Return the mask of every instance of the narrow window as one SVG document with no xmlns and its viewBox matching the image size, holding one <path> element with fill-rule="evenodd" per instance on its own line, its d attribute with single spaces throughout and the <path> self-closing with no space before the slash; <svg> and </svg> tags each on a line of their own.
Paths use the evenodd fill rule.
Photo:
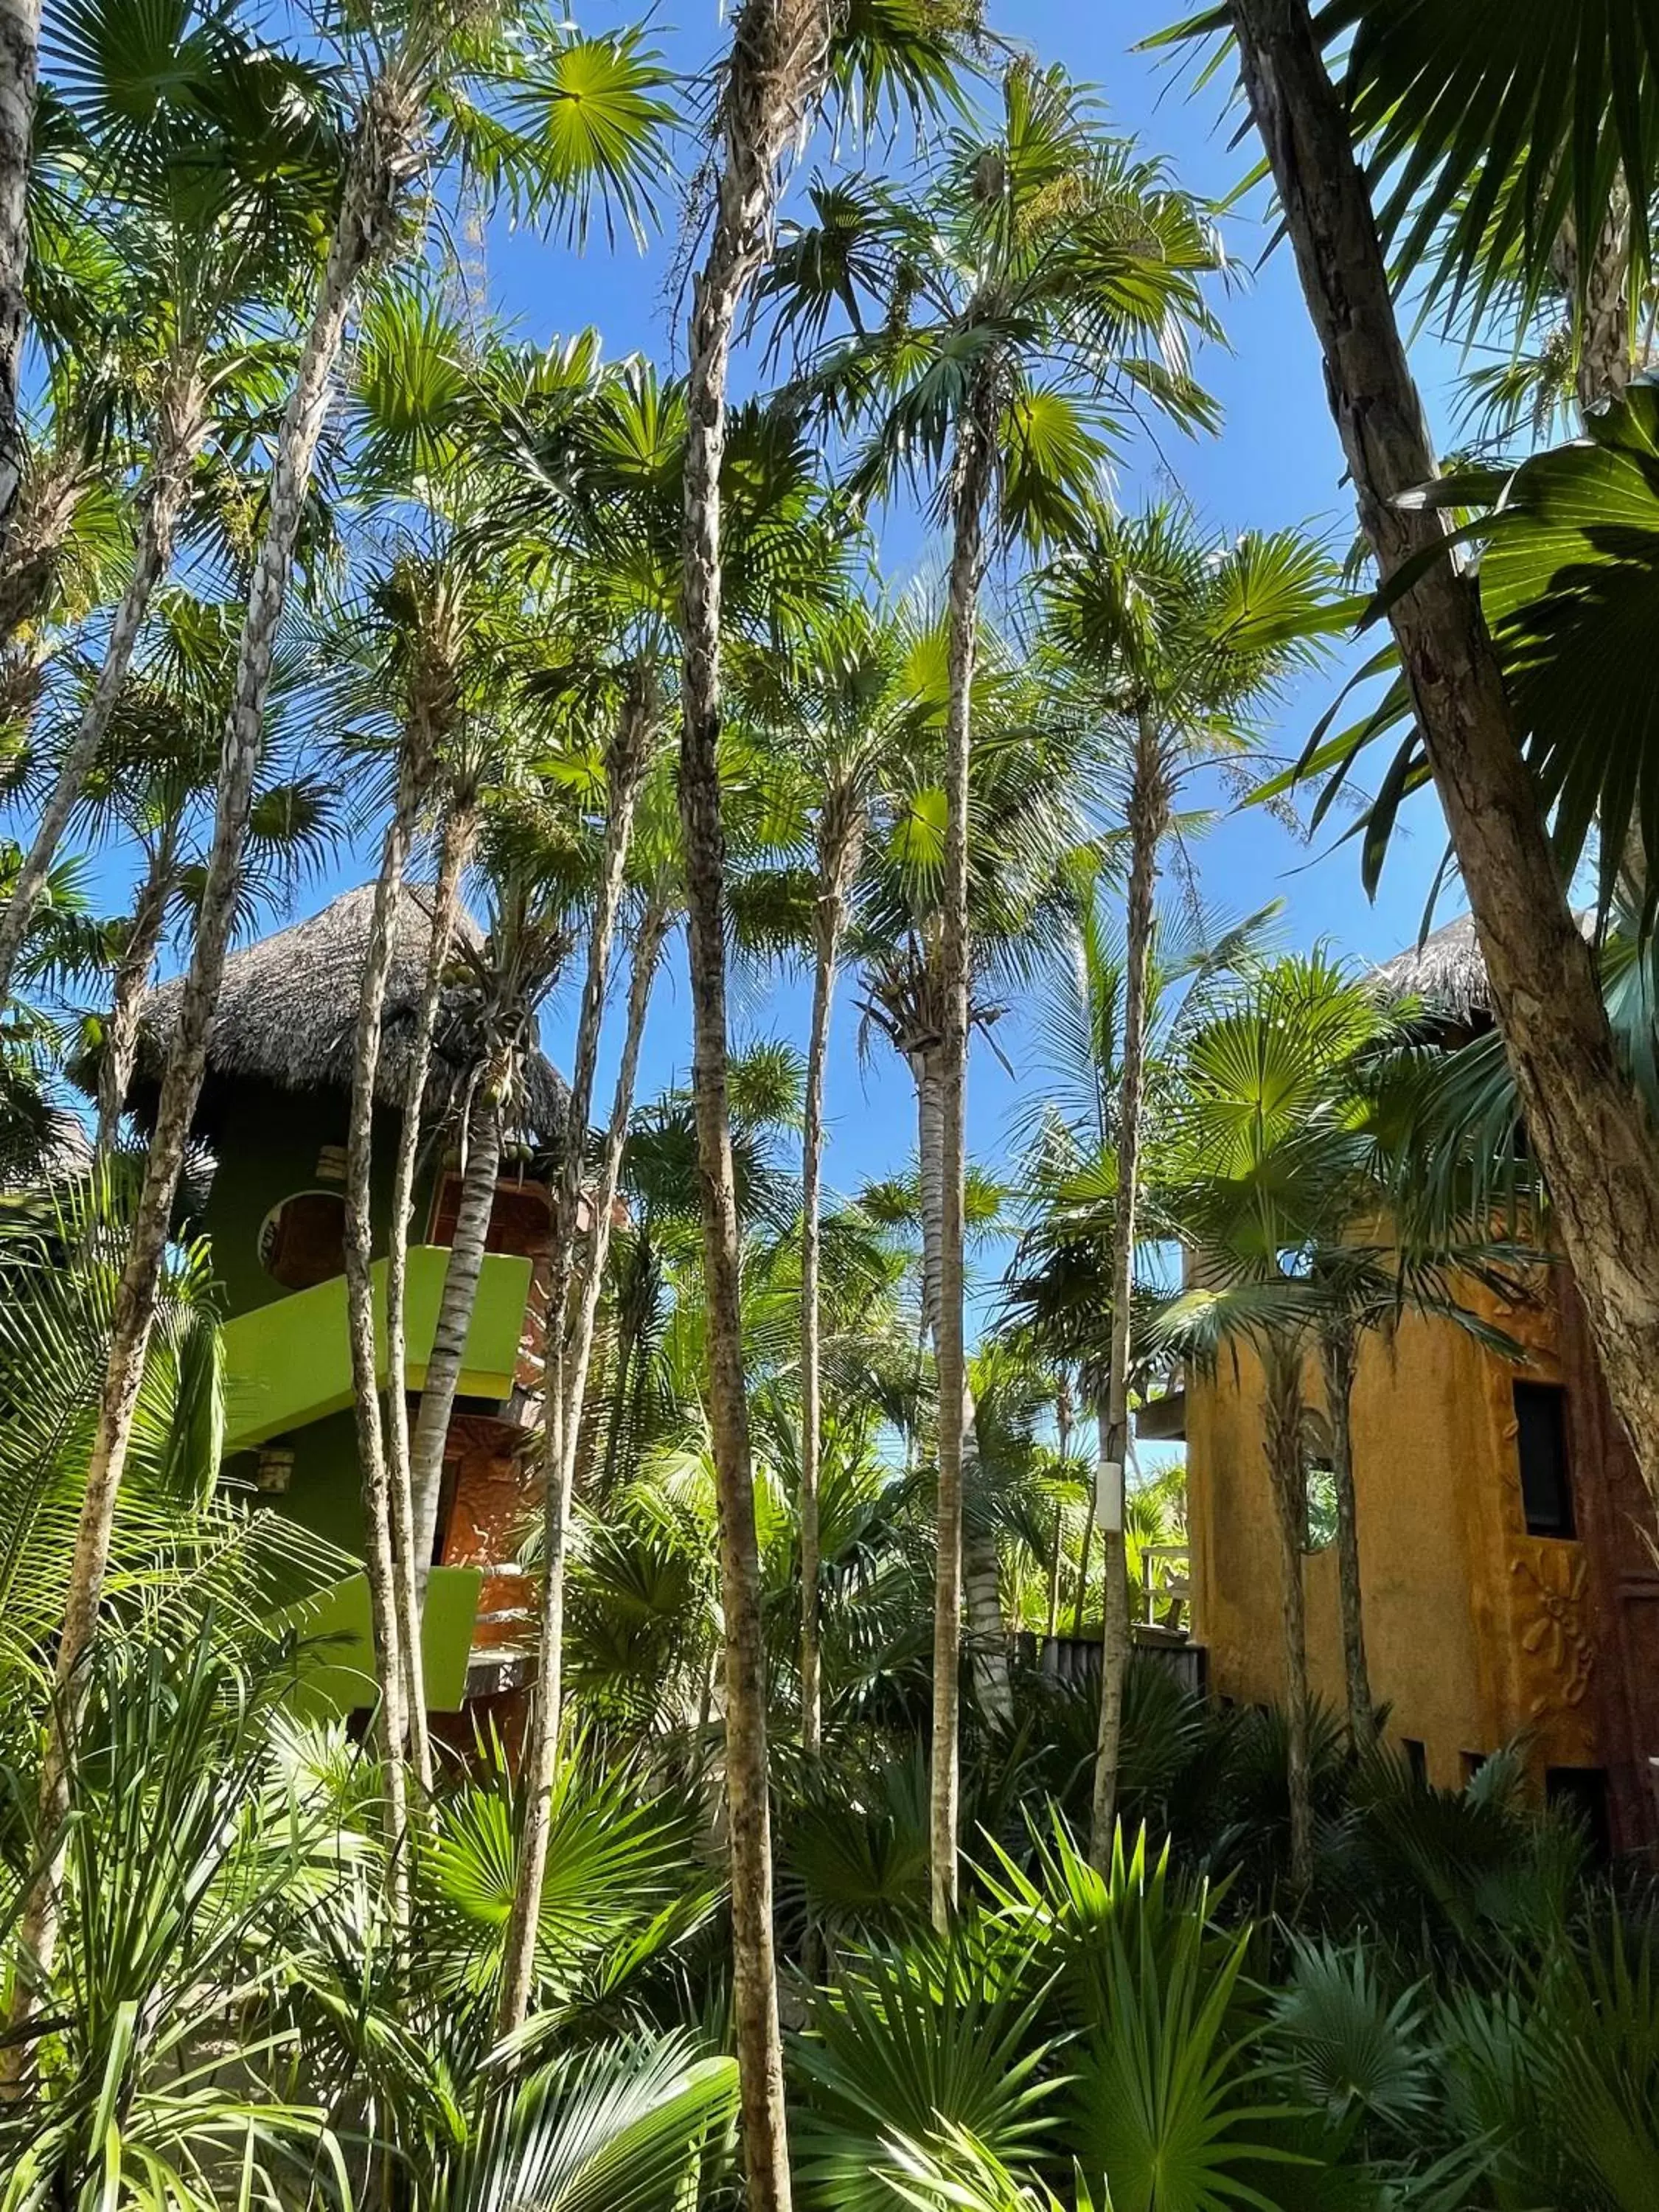
<svg viewBox="0 0 1659 2212">
<path fill-rule="evenodd" d="M 1402 1739 L 1408 1773 L 1414 1786 L 1420 1788 L 1426 1787 L 1428 1778 L 1425 1745 L 1423 1740 Z"/>
<path fill-rule="evenodd" d="M 1466 1788 L 1475 1780 L 1486 1763 L 1489 1754 L 1465 1749 L 1459 1753 L 1463 1782 Z"/>
<path fill-rule="evenodd" d="M 1570 1539 L 1577 1534 L 1566 1444 L 1565 1394 L 1560 1386 L 1516 1380 L 1513 1387 L 1520 1481 L 1527 1533 L 1536 1536 Z"/>
<path fill-rule="evenodd" d="M 1313 1456 L 1304 1463 L 1303 1552 L 1310 1556 L 1328 1548 L 1334 1542 L 1337 1528 L 1337 1506 L 1335 1477 L 1330 1459 Z"/>
</svg>

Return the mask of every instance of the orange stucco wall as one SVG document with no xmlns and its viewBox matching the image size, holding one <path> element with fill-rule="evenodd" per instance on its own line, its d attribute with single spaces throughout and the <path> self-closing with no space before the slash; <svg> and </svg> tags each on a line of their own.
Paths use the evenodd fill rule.
<svg viewBox="0 0 1659 2212">
<path fill-rule="evenodd" d="M 1352 1435 L 1365 1633 L 1374 1695 L 1389 1705 L 1389 1735 L 1422 1742 L 1431 1780 L 1449 1786 L 1463 1778 L 1465 1754 L 1484 1754 L 1525 1732 L 1533 1768 L 1599 1765 L 1594 1704 L 1588 1697 L 1594 1654 L 1581 1544 L 1527 1535 L 1519 1486 L 1511 1384 L 1516 1375 L 1557 1381 L 1555 1304 L 1542 1284 L 1538 1303 L 1504 1307 L 1472 1290 L 1468 1301 L 1529 1351 L 1528 1364 L 1517 1367 L 1448 1322 L 1407 1316 L 1390 1340 L 1372 1334 L 1363 1346 L 1353 1400 Z M 1217 1693 L 1249 1703 L 1278 1699 L 1284 1684 L 1277 1560 L 1261 1423 L 1261 1369 L 1243 1350 L 1188 1389 L 1188 1469 L 1194 1638 L 1209 1647 L 1211 1680 Z M 1334 1547 L 1304 1559 L 1310 1673 L 1316 1693 L 1340 1710 L 1344 1690 Z M 1323 1405 L 1316 1364 L 1305 1379 L 1310 1405 Z"/>
</svg>

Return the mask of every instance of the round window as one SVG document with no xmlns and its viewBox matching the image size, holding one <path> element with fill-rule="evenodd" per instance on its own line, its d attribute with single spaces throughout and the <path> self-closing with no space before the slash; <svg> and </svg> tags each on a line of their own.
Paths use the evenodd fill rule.
<svg viewBox="0 0 1659 2212">
<path fill-rule="evenodd" d="M 344 1266 L 344 1198 L 338 1191 L 311 1190 L 293 1194 L 271 1209 L 260 1227 L 258 1255 L 264 1270 L 285 1289 L 304 1289 L 343 1273 Z"/>
</svg>

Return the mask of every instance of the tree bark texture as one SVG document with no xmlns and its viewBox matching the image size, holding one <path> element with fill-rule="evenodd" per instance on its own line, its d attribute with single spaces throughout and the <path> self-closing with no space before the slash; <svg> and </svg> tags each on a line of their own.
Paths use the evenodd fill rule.
<svg viewBox="0 0 1659 2212">
<path fill-rule="evenodd" d="M 1352 1455 L 1352 1397 L 1354 1381 L 1356 1346 L 1349 1334 L 1328 1334 L 1321 1344 L 1335 1499 L 1338 1586 L 1348 1719 L 1351 1736 L 1356 1748 L 1369 1745 L 1375 1737 L 1375 1718 L 1364 1642 L 1357 1504 Z"/>
<path fill-rule="evenodd" d="M 16 963 L 63 836 L 112 720 L 154 591 L 170 565 L 173 537 L 188 490 L 190 471 L 200 437 L 198 432 L 165 450 L 158 447 L 155 472 L 144 501 L 132 568 L 115 612 L 96 684 L 64 756 L 0 923 L 0 1000 L 8 994 Z M 0 264 L 0 487 L 4 482 L 4 350 L 5 276 Z M 0 255 L 3 255 L 3 189 L 0 187 Z M 0 120 L 0 175 L 3 175 L 4 125 Z M 3 115 L 3 87 L 0 84 L 0 116 Z M 3 23 L 5 0 L 0 0 L 0 23 Z M 0 35 L 0 55 L 7 41 Z"/>
<path fill-rule="evenodd" d="M 822 1704 L 819 1635 L 821 1395 L 820 1302 L 822 1174 L 824 1144 L 824 1089 L 837 963 L 849 889 L 857 873 L 865 828 L 865 809 L 857 791 L 846 782 L 830 783 L 817 825 L 817 887 L 814 915 L 814 977 L 804 1108 L 802 1170 L 801 1323 L 801 1419 L 799 1478 L 800 1615 L 799 1657 L 802 1750 L 807 1758 L 817 1759 L 822 1746 Z"/>
<path fill-rule="evenodd" d="M 165 925 L 167 905 L 174 886 L 174 835 L 170 824 L 163 832 L 149 864 L 135 906 L 127 936 L 117 963 L 107 1033 L 98 1069 L 95 1150 L 106 1159 L 113 1152 L 136 1063 L 142 1010 Z"/>
<path fill-rule="evenodd" d="M 21 480 L 24 453 L 20 410 L 21 374 L 27 325 L 25 288 L 28 241 L 28 197 L 40 18 L 40 0 L 0 0 L 0 544 L 3 540 Z"/>
<path fill-rule="evenodd" d="M 106 1373 L 91 1452 L 55 1668 L 56 1687 L 40 1778 L 38 1826 L 46 1856 L 30 1883 L 20 1921 L 18 1973 L 11 2009 L 12 2029 L 25 2028 L 55 1952 L 64 1819 L 84 1690 L 84 1660 L 96 1626 L 114 1514 L 153 1321 L 157 1286 L 236 907 L 241 858 L 258 762 L 276 641 L 318 440 L 331 399 L 332 378 L 361 278 L 393 235 L 401 184 L 412 170 L 416 106 L 402 81 L 390 72 L 373 87 L 354 141 L 339 217 L 279 435 L 264 536 L 252 574 L 222 753 L 214 834 L 176 1033 L 162 1082 L 143 1183 L 113 1311 Z M 28 2064 L 29 2040 L 20 2034 L 0 2052 L 0 2083 L 19 2079 Z"/>
<path fill-rule="evenodd" d="M 468 1149 L 431 1351 L 425 1368 L 410 1451 L 413 1564 L 417 1601 L 422 1608 L 434 1550 L 446 1445 L 486 1249 L 504 1142 L 501 1070 L 493 1061 L 481 1071 L 468 1115 Z"/>
<path fill-rule="evenodd" d="M 1106 1401 L 1100 1425 L 1102 1505 L 1106 1556 L 1102 1695 L 1091 1828 L 1091 1856 L 1095 1868 L 1106 1872 L 1111 1864 L 1125 1671 L 1129 1650 L 1124 1515 L 1129 1416 L 1128 1397 L 1141 1119 L 1144 1097 L 1147 994 L 1159 845 L 1168 826 L 1170 797 L 1161 732 L 1145 710 L 1139 720 L 1128 813 L 1130 860 L 1127 904 L 1122 1054 L 1116 1117 L 1117 1194 L 1111 1258 L 1111 1322 Z"/>
<path fill-rule="evenodd" d="M 422 1723 L 426 1710 L 421 1631 L 421 1584 L 418 1575 L 407 1395 L 407 1262 L 424 1105 L 446 968 L 459 910 L 461 886 L 477 835 L 478 816 L 471 805 L 457 801 L 445 812 L 438 874 L 431 903 L 428 955 L 399 1125 L 389 1212 L 386 1289 L 387 1369 L 386 1435 L 400 1648 L 403 1655 L 407 1708 L 415 1723 L 410 1734 L 416 1780 L 429 1797 L 434 1780 L 430 1741 Z"/>
<path fill-rule="evenodd" d="M 1265 1353 L 1266 1401 L 1265 1449 L 1279 1553 L 1281 1612 L 1284 1644 L 1291 1883 L 1298 1890 L 1305 1889 L 1312 1874 L 1312 1821 L 1310 1754 L 1310 1711 L 1303 1557 L 1306 1500 L 1303 1456 L 1304 1420 L 1299 1349 L 1273 1345 Z"/>
<path fill-rule="evenodd" d="M 577 1436 L 566 1433 L 566 1322 L 577 1236 L 586 1142 L 609 976 L 611 945 L 623 896 L 635 815 L 658 717 L 654 687 L 642 672 L 629 687 L 607 761 L 608 806 L 604 854 L 592 919 L 555 1198 L 547 1304 L 544 1385 L 544 1553 L 539 1640 L 539 1679 L 522 1781 L 525 1807 L 514 1893 L 505 1950 L 498 2026 L 504 2035 L 521 2027 L 529 2008 L 562 1718 L 562 1632 L 565 1583 Z"/>
<path fill-rule="evenodd" d="M 817 98 L 831 28 L 823 0 L 745 0 L 738 13 L 720 104 L 714 207 L 706 259 L 694 278 L 688 356 L 682 587 L 683 720 L 679 795 L 684 836 L 694 1041 L 693 1082 L 703 1220 L 711 1425 L 719 1497 L 720 1566 L 726 1640 L 726 1777 L 732 1889 L 734 2031 L 740 2075 L 740 2124 L 750 2212 L 787 2212 L 791 2194 L 775 1960 L 764 1669 L 757 1548 L 740 1328 L 738 1225 L 732 1174 L 726 1076 L 724 850 L 718 763 L 721 723 L 721 472 L 731 349 L 739 305 L 769 252 L 782 161 Z"/>
<path fill-rule="evenodd" d="M 391 1492 L 377 1366 L 372 1266 L 374 1229 L 372 1205 L 373 1133 L 385 997 L 403 889 L 428 764 L 406 756 L 401 763 L 394 811 L 386 831 L 361 981 L 346 1149 L 344 1258 L 355 1419 L 363 1508 L 365 1574 L 368 1583 L 389 1840 L 398 1881 L 404 1863 L 401 1845 L 407 1823 L 406 1740 L 411 1728 L 424 1735 L 424 1714 L 409 1711 L 405 1700 L 407 1676 L 401 1645 L 393 1551 Z M 388 1370 L 388 1390 L 401 1397 L 404 1376 Z"/>
<path fill-rule="evenodd" d="M 1551 1190 L 1564 1245 L 1590 1320 L 1610 1393 L 1652 1496 L 1659 1496 L 1659 1142 L 1617 1058 L 1590 950 L 1575 923 L 1520 751 L 1474 580 L 1447 557 L 1393 600 L 1389 617 L 1469 901 L 1530 1139 Z M 1348 118 L 1323 63 L 1304 0 L 1232 0 L 1242 75 L 1270 163 L 1310 312 L 1324 354 L 1327 384 L 1365 531 L 1385 585 L 1416 555 L 1443 543 L 1450 522 L 1440 512 L 1401 505 L 1402 496 L 1433 477 L 1436 467 L 1393 307 L 1366 189 L 1350 143 Z"/>
</svg>

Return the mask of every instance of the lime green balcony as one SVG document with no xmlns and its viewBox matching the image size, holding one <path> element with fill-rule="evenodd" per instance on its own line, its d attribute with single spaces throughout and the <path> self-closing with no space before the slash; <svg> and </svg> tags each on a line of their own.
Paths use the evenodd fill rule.
<svg viewBox="0 0 1659 2212">
<path fill-rule="evenodd" d="M 226 1452 L 239 1451 L 342 1411 L 352 1402 L 346 1282 L 342 1275 L 240 1315 L 222 1329 L 227 1374 Z M 506 1254 L 485 1255 L 458 1388 L 461 1395 L 500 1400 L 512 1390 L 531 1278 L 531 1261 Z M 405 1385 L 417 1390 L 423 1386 L 449 1256 L 447 1246 L 415 1246 L 409 1249 Z M 378 1377 L 386 1382 L 385 1336 L 385 1261 L 374 1266 Z"/>
<path fill-rule="evenodd" d="M 335 1718 L 374 1703 L 377 1695 L 368 1582 L 362 1574 L 355 1574 L 287 1608 L 280 1618 L 296 1631 L 298 1655 L 292 1702 L 305 1718 Z M 422 1616 L 423 1679 L 428 1711 L 455 1711 L 462 1705 L 482 1577 L 476 1567 L 434 1567 L 430 1575 Z"/>
</svg>

